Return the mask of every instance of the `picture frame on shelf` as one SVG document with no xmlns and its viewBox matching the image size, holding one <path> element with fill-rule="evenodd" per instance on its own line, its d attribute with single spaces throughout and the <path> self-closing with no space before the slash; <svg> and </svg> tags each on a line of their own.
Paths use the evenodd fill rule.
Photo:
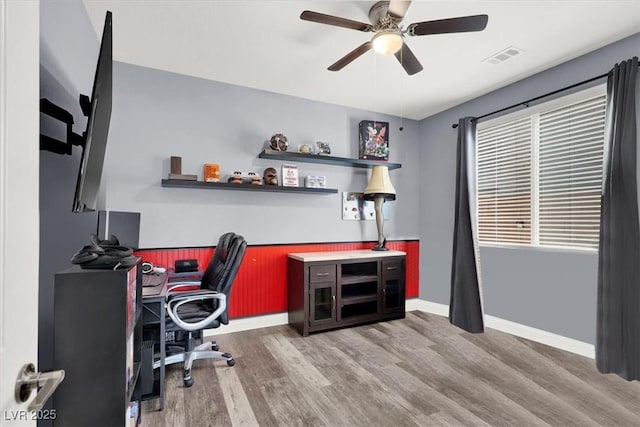
<svg viewBox="0 0 640 427">
<path fill-rule="evenodd" d="M 359 123 L 359 159 L 366 160 L 375 160 L 388 161 L 389 157 L 389 123 L 369 120 L 364 120 Z"/>
<path fill-rule="evenodd" d="M 327 188 L 326 181 L 326 176 L 312 175 L 307 175 L 305 178 L 305 187 L 310 188 Z"/>
<path fill-rule="evenodd" d="M 287 164 L 282 164 L 282 185 L 286 187 L 299 187 L 298 176 L 298 169 L 297 165 Z"/>
</svg>

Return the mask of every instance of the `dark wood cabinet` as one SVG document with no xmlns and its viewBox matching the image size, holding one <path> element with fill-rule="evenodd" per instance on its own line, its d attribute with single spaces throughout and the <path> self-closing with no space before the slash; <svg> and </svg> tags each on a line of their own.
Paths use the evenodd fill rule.
<svg viewBox="0 0 640 427">
<path fill-rule="evenodd" d="M 377 321 L 401 318 L 405 317 L 405 253 L 398 251 L 379 252 L 368 250 L 353 251 L 300 253 L 288 254 L 288 309 L 289 323 L 304 336 L 314 332 Z"/>
<path fill-rule="evenodd" d="M 141 320 L 142 284 L 140 262 L 130 268 L 114 270 L 96 270 L 82 269 L 76 266 L 55 275 L 54 292 L 54 370 L 63 369 L 66 376 L 52 396 L 56 417 L 54 424 L 64 426 L 78 425 L 89 426 L 135 425 L 139 417 L 139 404 L 136 390 L 141 364 L 142 324 Z"/>
</svg>

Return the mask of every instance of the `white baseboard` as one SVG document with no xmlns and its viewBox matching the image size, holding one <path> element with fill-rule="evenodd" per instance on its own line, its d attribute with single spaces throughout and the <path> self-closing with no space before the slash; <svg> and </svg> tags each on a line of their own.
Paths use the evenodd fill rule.
<svg viewBox="0 0 640 427">
<path fill-rule="evenodd" d="M 489 315 L 484 315 L 485 327 L 494 329 L 520 337 L 534 341 L 580 355 L 593 359 L 595 359 L 595 346 L 591 344 L 586 343 L 539 329 Z M 418 310 L 429 313 L 448 317 L 449 311 L 448 305 L 418 299 L 412 302 L 411 306 Z M 410 311 L 408 303 L 407 310 Z"/>
<path fill-rule="evenodd" d="M 214 337 L 219 335 L 261 328 L 288 324 L 288 313 L 286 312 L 273 314 L 235 319 L 230 320 L 229 325 L 222 325 L 217 328 L 204 330 L 203 334 L 205 337 L 210 336 Z"/>
<path fill-rule="evenodd" d="M 449 313 L 449 307 L 448 305 L 432 302 L 415 298 L 417 299 L 407 300 L 406 310 L 408 311 L 417 310 L 434 314 L 442 316 L 448 317 Z M 411 301 L 411 304 L 408 303 Z"/>
<path fill-rule="evenodd" d="M 485 315 L 485 326 L 494 329 L 527 339 L 587 357 L 595 360 L 595 349 L 594 345 L 514 322 L 489 315 Z M 228 325 L 224 325 L 218 328 L 204 330 L 205 337 L 262 328 L 288 324 L 288 312 L 236 319 L 231 320 Z M 449 305 L 414 298 L 406 300 L 406 311 L 412 311 L 417 310 L 446 317 L 449 315 Z"/>
</svg>

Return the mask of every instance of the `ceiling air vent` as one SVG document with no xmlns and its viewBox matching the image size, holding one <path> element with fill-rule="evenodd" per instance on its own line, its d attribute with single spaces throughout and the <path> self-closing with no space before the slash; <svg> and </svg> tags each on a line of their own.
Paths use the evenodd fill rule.
<svg viewBox="0 0 640 427">
<path fill-rule="evenodd" d="M 524 52 L 524 51 L 514 46 L 509 47 L 499 52 L 490 56 L 482 61 L 483 62 L 491 64 L 498 64 L 503 62 L 507 60 Z"/>
</svg>

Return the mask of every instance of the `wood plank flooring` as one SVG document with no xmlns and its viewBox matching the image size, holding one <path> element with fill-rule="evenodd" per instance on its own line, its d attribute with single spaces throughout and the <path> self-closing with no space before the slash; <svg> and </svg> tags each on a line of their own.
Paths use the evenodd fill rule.
<svg viewBox="0 0 640 427">
<path fill-rule="evenodd" d="M 185 389 L 182 385 L 182 369 L 179 364 L 167 368 L 165 410 L 157 411 L 157 401 L 143 402 L 142 426 L 368 426 L 640 426 L 640 383 L 626 381 L 614 375 L 597 373 L 594 360 L 489 329 L 483 334 L 470 334 L 450 325 L 445 317 L 413 311 L 404 319 L 315 334 L 304 338 L 287 325 L 224 335 L 215 338 L 220 348 L 233 354 L 237 365 L 229 367 L 222 361 L 197 360 L 193 368 L 194 387 Z"/>
</svg>

